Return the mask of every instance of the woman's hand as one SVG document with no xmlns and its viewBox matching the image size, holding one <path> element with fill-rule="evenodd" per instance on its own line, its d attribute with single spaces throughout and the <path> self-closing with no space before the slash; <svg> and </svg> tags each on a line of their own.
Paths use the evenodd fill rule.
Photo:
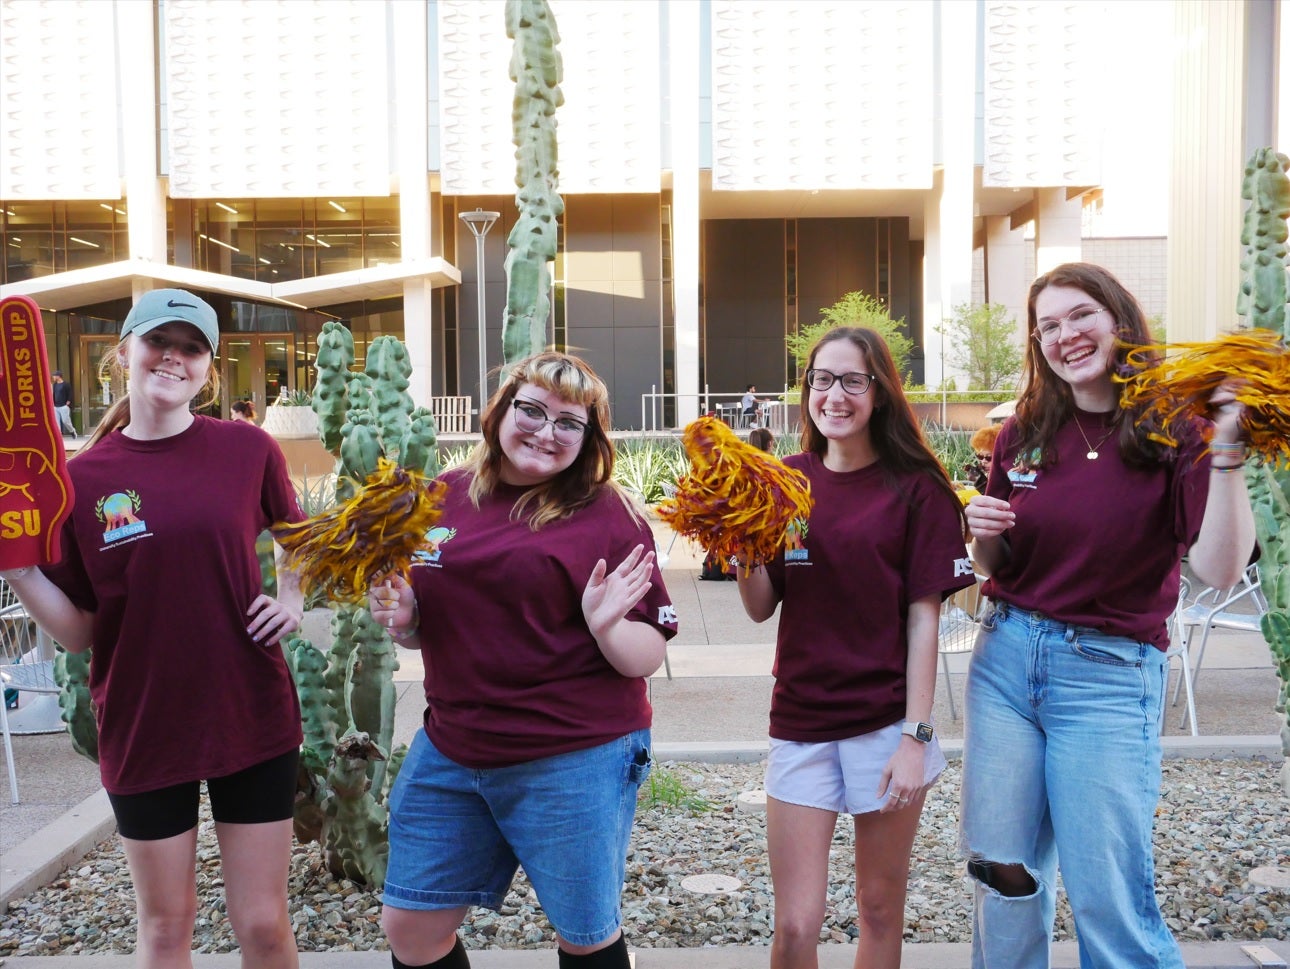
<svg viewBox="0 0 1290 969">
<path fill-rule="evenodd" d="M 1214 425 L 1214 434 L 1211 443 L 1228 444 L 1241 442 L 1244 438 L 1244 430 L 1240 424 L 1245 411 L 1245 406 L 1236 400 L 1236 393 L 1242 382 L 1236 379 L 1227 379 L 1211 393 L 1208 403 L 1211 409 L 1211 419 Z"/>
<path fill-rule="evenodd" d="M 402 575 L 390 574 L 384 577 L 380 584 L 371 586 L 369 590 L 368 610 L 375 622 L 389 630 L 409 630 L 416 625 L 415 595 L 410 585 Z"/>
<path fill-rule="evenodd" d="M 925 772 L 924 767 L 925 745 L 913 739 L 902 736 L 897 748 L 886 765 L 880 779 L 877 795 L 883 799 L 882 814 L 903 809 L 918 801 L 929 786 L 924 782 Z"/>
<path fill-rule="evenodd" d="M 267 646 L 275 645 L 288 635 L 298 630 L 302 619 L 302 614 L 279 600 L 262 593 L 252 603 L 247 613 L 250 623 L 246 630 L 253 640 Z"/>
<path fill-rule="evenodd" d="M 640 601 L 650 587 L 655 554 L 652 550 L 647 552 L 643 545 L 637 545 L 622 563 L 610 573 L 605 559 L 598 561 L 585 587 L 582 598 L 583 614 L 589 628 L 598 641 Z"/>
<path fill-rule="evenodd" d="M 1004 500 L 983 495 L 978 495 L 971 498 L 964 511 L 966 520 L 973 537 L 977 539 L 986 539 L 1000 537 L 1015 524 L 1015 515 L 1011 510 L 1010 504 Z"/>
</svg>

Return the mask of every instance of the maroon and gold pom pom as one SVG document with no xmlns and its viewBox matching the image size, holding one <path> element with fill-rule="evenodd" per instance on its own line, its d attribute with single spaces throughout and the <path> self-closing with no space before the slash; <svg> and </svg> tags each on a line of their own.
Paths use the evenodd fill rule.
<svg viewBox="0 0 1290 969">
<path fill-rule="evenodd" d="M 657 513 L 673 530 L 696 541 L 705 551 L 726 560 L 736 556 L 746 569 L 771 560 L 785 544 L 787 528 L 795 518 L 808 516 L 811 506 L 809 483 L 802 473 L 788 467 L 772 455 L 739 439 L 724 422 L 706 416 L 687 425 L 682 440 L 691 464 L 691 472 L 679 480 L 675 497 L 661 503 Z"/>
<path fill-rule="evenodd" d="M 1127 378 L 1120 406 L 1138 412 L 1137 423 L 1147 428 L 1152 438 L 1168 445 L 1177 445 L 1177 423 L 1193 416 L 1209 417 L 1209 397 L 1225 380 L 1235 380 L 1235 399 L 1246 407 L 1241 422 L 1250 449 L 1268 461 L 1283 466 L 1290 464 L 1290 415 L 1285 402 L 1290 399 L 1290 356 L 1280 335 L 1270 330 L 1257 329 L 1226 335 L 1214 341 L 1134 348 L 1128 355 L 1129 366 L 1138 366 L 1167 349 L 1176 354 Z"/>
<path fill-rule="evenodd" d="M 425 536 L 440 519 L 446 485 L 421 472 L 404 468 L 382 457 L 376 469 L 352 498 L 324 513 L 295 524 L 279 523 L 270 530 L 275 540 L 286 552 L 286 565 L 298 574 L 305 595 L 321 590 L 333 600 L 358 603 L 366 598 L 370 582 L 387 573 L 406 574 L 415 553 L 428 547 Z"/>
</svg>

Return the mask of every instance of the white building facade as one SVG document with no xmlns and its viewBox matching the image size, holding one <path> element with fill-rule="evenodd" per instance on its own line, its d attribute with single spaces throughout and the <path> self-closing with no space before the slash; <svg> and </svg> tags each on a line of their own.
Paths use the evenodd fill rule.
<svg viewBox="0 0 1290 969">
<path fill-rule="evenodd" d="M 549 335 L 554 344 L 585 356 L 610 384 L 617 427 L 684 423 L 719 394 L 778 390 L 800 379 L 783 339 L 849 291 L 878 296 L 910 329 L 916 380 L 936 387 L 948 373 L 937 326 L 975 293 L 1023 318 L 1028 274 L 1082 256 L 1084 209 L 1100 204 L 1107 100 L 1129 95 L 1106 84 L 1105 35 L 1116 30 L 1117 3 L 1028 0 L 550 0 L 561 35 L 564 104 L 557 113 L 563 219 Z M 515 220 L 509 41 L 502 0 L 4 0 L 0 6 L 0 221 L 6 257 L 0 295 L 29 294 L 43 307 L 54 364 L 73 375 L 79 421 L 91 425 L 111 393 L 93 374 L 135 296 L 160 284 L 192 288 L 220 310 L 225 399 L 265 400 L 310 383 L 309 361 L 323 320 L 344 320 L 360 349 L 383 332 L 405 339 L 414 361 L 413 396 L 478 395 L 478 288 L 485 286 L 487 367 L 500 365 L 505 241 Z M 1176 22 L 1195 32 L 1223 28 L 1199 47 L 1198 63 L 1235 57 L 1242 83 L 1196 90 L 1241 127 L 1261 70 L 1276 93 L 1276 52 L 1284 49 L 1283 0 L 1211 4 L 1178 0 Z M 502 212 L 477 266 L 473 238 L 457 216 L 477 208 Z M 1241 162 L 1244 140 L 1212 150 L 1211 167 L 1184 176 L 1201 180 Z M 1274 93 L 1256 108 L 1273 119 L 1281 103 Z M 1170 278 L 1187 273 L 1170 252 Z"/>
</svg>

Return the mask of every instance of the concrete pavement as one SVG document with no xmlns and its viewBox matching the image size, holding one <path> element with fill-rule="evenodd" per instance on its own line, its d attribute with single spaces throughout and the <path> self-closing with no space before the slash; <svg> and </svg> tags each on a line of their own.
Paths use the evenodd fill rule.
<svg viewBox="0 0 1290 969">
<path fill-rule="evenodd" d="M 776 619 L 758 626 L 744 616 L 735 583 L 698 580 L 699 555 L 682 539 L 672 546 L 664 575 L 681 619 L 681 631 L 669 647 L 670 679 L 662 669 L 651 681 L 656 755 L 660 761 L 760 759 L 765 751 Z M 47 881 L 115 829 L 94 765 L 74 753 L 63 734 L 14 736 L 15 759 L 22 798 L 20 805 L 0 804 L 0 906 Z M 1213 633 L 1196 697 L 1201 737 L 1193 738 L 1177 725 L 1183 704 L 1170 708 L 1165 732 L 1166 756 L 1280 755 L 1280 718 L 1274 709 L 1279 685 L 1265 643 L 1254 633 Z M 763 947 L 724 947 L 699 950 L 639 950 L 636 965 L 669 969 L 701 965 L 710 969 L 768 966 L 769 950 Z M 418 727 L 422 711 L 420 655 L 401 650 L 395 737 L 405 741 Z M 956 690 L 959 714 L 968 655 L 950 655 L 948 685 L 941 674 L 934 716 L 946 753 L 953 758 L 961 748 L 962 722 L 951 717 L 945 689 Z M 916 944 L 906 946 L 905 969 L 962 969 L 970 963 L 965 945 Z M 1188 969 L 1259 966 L 1238 942 L 1185 946 Z M 125 969 L 132 961 L 126 956 L 10 957 L 5 966 L 39 965 L 43 969 Z M 552 953 L 525 951 L 471 952 L 472 963 L 485 969 L 553 965 Z M 334 953 L 302 955 L 303 969 L 329 969 L 333 966 L 388 966 L 385 953 Z M 855 952 L 848 946 L 822 946 L 820 965 L 826 969 L 851 965 Z M 319 644 L 327 643 L 326 613 L 310 615 L 306 632 Z M 231 969 L 237 956 L 198 956 L 195 969 Z M 1078 966 L 1074 946 L 1054 948 L 1054 969 Z M 1290 959 L 1290 942 L 1263 943 L 1280 960 Z"/>
</svg>

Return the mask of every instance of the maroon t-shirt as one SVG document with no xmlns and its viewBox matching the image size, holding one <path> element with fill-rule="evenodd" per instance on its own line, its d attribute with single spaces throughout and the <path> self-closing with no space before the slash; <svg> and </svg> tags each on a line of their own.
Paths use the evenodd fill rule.
<svg viewBox="0 0 1290 969">
<path fill-rule="evenodd" d="M 533 533 L 525 520 L 511 520 L 511 510 L 524 489 L 501 484 L 475 508 L 468 497 L 469 475 L 459 468 L 442 476 L 449 486 L 442 519 L 429 535 L 434 550 L 420 557 L 411 574 L 419 609 L 426 700 L 425 729 L 436 747 L 452 760 L 472 768 L 502 767 L 602 744 L 651 724 L 645 677 L 622 677 L 605 659 L 584 620 L 581 606 L 582 592 L 599 558 L 613 569 L 639 544 L 654 548 L 650 526 L 633 518 L 615 493 L 605 488 L 590 505 Z M 628 615 L 632 620 L 650 623 L 670 639 L 678 628 L 675 612 L 656 564 L 651 588 Z"/>
<path fill-rule="evenodd" d="M 112 794 L 136 794 L 183 782 L 230 774 L 299 747 L 302 737 L 298 700 L 281 648 L 254 642 L 247 633 L 247 609 L 262 589 L 255 539 L 271 522 L 301 519 L 282 453 L 272 438 L 254 426 L 197 416 L 190 427 L 174 437 L 152 441 L 134 441 L 118 431 L 67 463 L 77 500 L 63 532 L 64 561 L 44 571 L 80 607 L 94 611 L 90 688 L 98 722 L 101 778 Z"/>
<path fill-rule="evenodd" d="M 999 435 L 986 494 L 1009 501 L 1017 521 L 1006 534 L 1010 547 L 1008 561 L 984 584 L 984 594 L 1023 609 L 1037 611 L 1058 620 L 1168 649 L 1166 621 L 1177 602 L 1181 558 L 1198 537 L 1208 493 L 1210 463 L 1207 449 L 1195 426 L 1168 461 L 1147 469 L 1132 469 L 1124 463 L 1112 438 L 1098 447 L 1098 459 L 1087 460 L 1088 445 L 1072 419 L 1058 430 L 1052 443 L 1058 462 L 1030 472 L 1017 471 L 1017 426 L 1010 418 Z M 1108 415 L 1075 411 L 1089 442 L 1096 443 L 1109 432 Z"/>
<path fill-rule="evenodd" d="M 769 736 L 787 741 L 822 742 L 863 735 L 903 720 L 906 714 L 907 620 L 909 603 L 934 593 L 944 597 L 975 582 L 954 498 L 923 473 L 903 474 L 892 488 L 878 463 L 855 472 L 833 473 L 816 454 L 804 453 L 789 456 L 784 463 L 804 471 L 811 483 L 813 506 L 807 523 L 790 528 L 788 547 L 768 567 L 769 578 L 781 602 Z"/>
</svg>

